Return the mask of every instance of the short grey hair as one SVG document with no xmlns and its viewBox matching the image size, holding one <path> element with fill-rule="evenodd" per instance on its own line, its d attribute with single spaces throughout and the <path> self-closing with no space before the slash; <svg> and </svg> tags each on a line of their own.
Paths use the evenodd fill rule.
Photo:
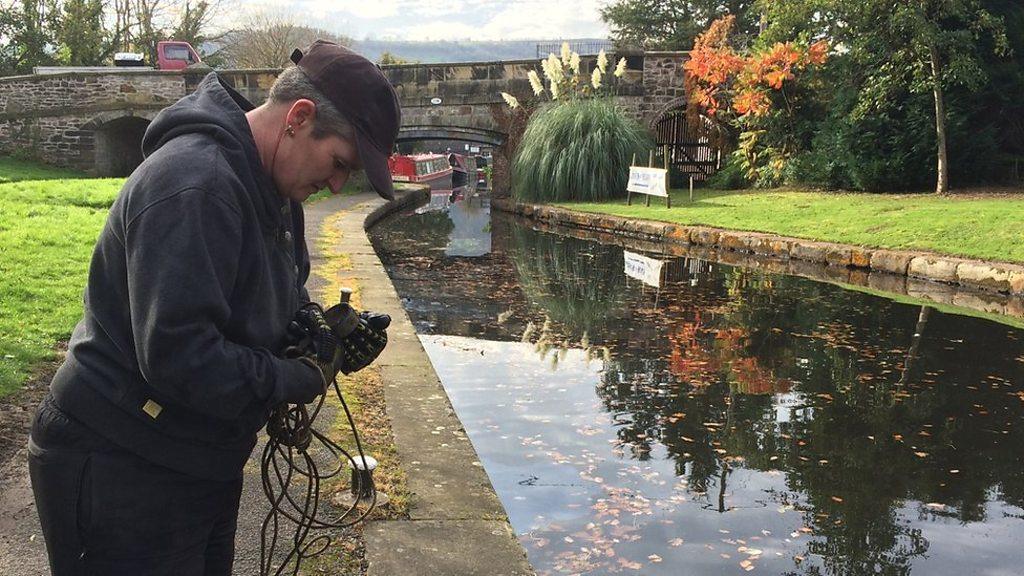
<svg viewBox="0 0 1024 576">
<path fill-rule="evenodd" d="M 302 69 L 297 66 L 291 66 L 283 71 L 276 79 L 268 94 L 267 101 L 276 104 L 287 104 L 300 99 L 308 99 L 316 105 L 316 114 L 312 136 L 318 139 L 331 135 L 340 136 L 349 140 L 355 140 L 355 130 L 350 121 L 343 116 L 326 96 L 316 88 Z"/>
</svg>

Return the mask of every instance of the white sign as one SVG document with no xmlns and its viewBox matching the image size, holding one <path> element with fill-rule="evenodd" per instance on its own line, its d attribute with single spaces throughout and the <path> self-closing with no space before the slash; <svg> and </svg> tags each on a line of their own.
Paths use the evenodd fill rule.
<svg viewBox="0 0 1024 576">
<path fill-rule="evenodd" d="M 624 273 L 628 276 L 639 280 L 648 285 L 655 287 L 659 287 L 661 283 L 662 266 L 665 262 L 627 251 L 624 251 Z"/>
<path fill-rule="evenodd" d="M 667 170 L 660 168 L 654 168 L 631 166 L 629 176 L 627 187 L 627 192 L 645 194 L 663 197 L 668 197 L 667 184 Z"/>
</svg>

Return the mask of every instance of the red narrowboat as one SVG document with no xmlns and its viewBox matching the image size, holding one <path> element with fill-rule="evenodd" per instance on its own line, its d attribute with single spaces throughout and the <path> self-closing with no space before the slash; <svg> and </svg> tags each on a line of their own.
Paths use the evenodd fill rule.
<svg viewBox="0 0 1024 576">
<path fill-rule="evenodd" d="M 453 171 L 446 156 L 439 154 L 426 154 L 406 155 L 394 154 L 389 159 L 389 166 L 394 182 L 408 182 L 429 184 L 433 187 L 450 187 L 451 179 Z"/>
</svg>

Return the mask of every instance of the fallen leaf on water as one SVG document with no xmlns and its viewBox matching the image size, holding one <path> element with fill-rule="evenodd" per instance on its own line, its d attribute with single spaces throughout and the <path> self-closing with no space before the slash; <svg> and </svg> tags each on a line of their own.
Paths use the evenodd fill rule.
<svg viewBox="0 0 1024 576">
<path fill-rule="evenodd" d="M 921 458 L 924 458 L 928 456 L 928 453 L 924 452 L 914 452 L 915 455 Z"/>
<path fill-rule="evenodd" d="M 685 541 L 681 538 L 674 538 L 670 540 L 669 539 L 668 543 L 670 546 L 675 547 L 681 546 L 684 542 Z"/>
<path fill-rule="evenodd" d="M 839 497 L 835 496 L 831 496 L 831 500 L 835 501 L 833 502 L 842 503 L 843 501 L 843 499 Z"/>
<path fill-rule="evenodd" d="M 663 558 L 656 554 L 652 554 L 648 556 L 648 558 L 652 563 L 658 563 L 662 562 Z"/>
</svg>

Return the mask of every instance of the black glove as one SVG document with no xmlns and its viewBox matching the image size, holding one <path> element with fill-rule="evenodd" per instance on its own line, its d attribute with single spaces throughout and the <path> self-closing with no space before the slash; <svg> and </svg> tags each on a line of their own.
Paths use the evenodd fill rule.
<svg viewBox="0 0 1024 576">
<path fill-rule="evenodd" d="M 388 314 L 364 311 L 359 314 L 359 321 L 355 329 L 346 336 L 340 339 L 338 343 L 340 360 L 337 365 L 340 371 L 347 374 L 363 369 L 377 358 L 384 349 L 387 343 L 387 336 L 386 329 L 390 326 L 391 319 Z"/>
<path fill-rule="evenodd" d="M 325 387 L 333 382 L 339 370 L 339 348 L 337 336 L 325 320 L 321 309 L 318 305 L 310 303 L 304 306 L 298 310 L 288 328 L 288 332 L 290 345 L 286 349 L 286 356 L 311 360 L 320 370 L 323 376 Z"/>
</svg>

